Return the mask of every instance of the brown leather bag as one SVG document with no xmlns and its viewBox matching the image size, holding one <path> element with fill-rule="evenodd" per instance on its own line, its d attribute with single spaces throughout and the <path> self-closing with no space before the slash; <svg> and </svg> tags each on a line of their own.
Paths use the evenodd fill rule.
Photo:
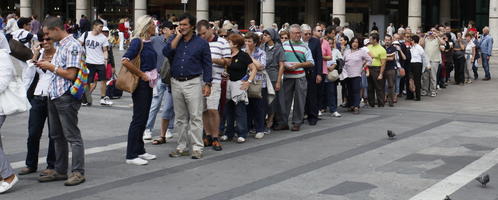
<svg viewBox="0 0 498 200">
<path fill-rule="evenodd" d="M 123 65 L 122 65 L 117 78 L 116 81 L 116 87 L 121 90 L 131 93 L 133 93 L 137 87 L 140 77 L 134 74 L 130 71 Z M 140 48 L 139 52 L 135 58 L 130 61 L 133 65 L 133 67 L 135 67 L 140 70 L 141 62 L 141 54 L 143 47 L 143 43 L 140 39 Z"/>
</svg>

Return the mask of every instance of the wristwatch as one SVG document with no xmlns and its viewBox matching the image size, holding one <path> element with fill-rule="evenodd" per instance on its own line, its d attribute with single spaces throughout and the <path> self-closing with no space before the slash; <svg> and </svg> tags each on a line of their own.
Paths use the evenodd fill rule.
<svg viewBox="0 0 498 200">
<path fill-rule="evenodd" d="M 252 80 L 248 80 L 249 84 L 250 83 L 254 82 Z"/>
</svg>

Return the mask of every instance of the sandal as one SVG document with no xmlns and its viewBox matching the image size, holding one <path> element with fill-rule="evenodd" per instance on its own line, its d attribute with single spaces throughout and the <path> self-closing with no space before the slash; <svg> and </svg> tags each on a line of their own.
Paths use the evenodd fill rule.
<svg viewBox="0 0 498 200">
<path fill-rule="evenodd" d="M 166 143 L 166 138 L 164 137 L 159 137 L 155 139 L 152 141 L 153 146 L 154 145 L 158 145 Z"/>
</svg>

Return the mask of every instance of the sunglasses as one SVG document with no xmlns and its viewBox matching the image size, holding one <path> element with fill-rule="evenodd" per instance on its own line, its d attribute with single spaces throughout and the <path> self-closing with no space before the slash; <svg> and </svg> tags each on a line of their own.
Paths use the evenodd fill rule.
<svg viewBox="0 0 498 200">
<path fill-rule="evenodd" d="M 38 41 L 40 42 L 47 41 L 48 42 L 52 40 L 49 38 L 43 38 Z"/>
</svg>

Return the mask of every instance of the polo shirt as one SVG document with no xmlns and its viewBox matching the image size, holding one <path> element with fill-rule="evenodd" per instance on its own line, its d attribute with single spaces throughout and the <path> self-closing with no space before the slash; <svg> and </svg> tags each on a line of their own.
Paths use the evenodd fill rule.
<svg viewBox="0 0 498 200">
<path fill-rule="evenodd" d="M 382 59 L 387 59 L 387 53 L 385 49 L 379 44 L 378 44 L 374 46 L 372 45 L 368 45 L 368 47 L 367 47 L 371 56 L 372 56 L 372 62 L 371 66 L 378 67 L 380 67 L 382 63 L 381 62 Z"/>
</svg>

